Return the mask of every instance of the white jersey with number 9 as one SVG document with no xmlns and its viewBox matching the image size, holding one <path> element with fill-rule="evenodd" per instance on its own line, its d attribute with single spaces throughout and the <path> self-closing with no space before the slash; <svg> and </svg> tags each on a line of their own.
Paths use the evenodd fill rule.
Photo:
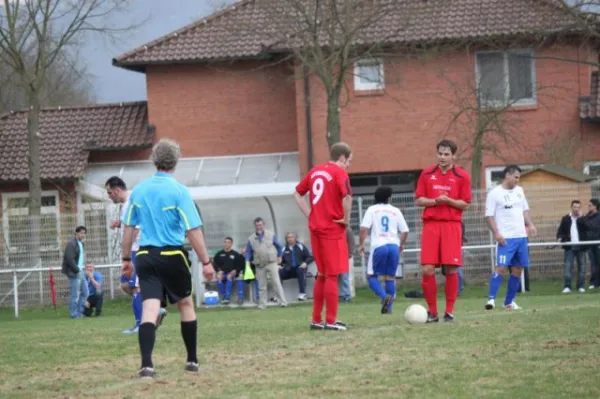
<svg viewBox="0 0 600 399">
<path fill-rule="evenodd" d="M 364 216 L 360 227 L 369 228 L 371 231 L 370 244 L 371 250 L 381 246 L 389 244 L 400 244 L 399 232 L 408 233 L 409 229 L 402 213 L 399 209 L 389 204 L 376 204 L 369 207 Z"/>
</svg>

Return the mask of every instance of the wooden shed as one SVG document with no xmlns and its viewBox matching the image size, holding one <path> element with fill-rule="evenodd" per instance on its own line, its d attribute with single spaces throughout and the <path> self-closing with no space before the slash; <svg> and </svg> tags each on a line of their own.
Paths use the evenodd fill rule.
<svg viewBox="0 0 600 399">
<path fill-rule="evenodd" d="M 587 213 L 587 203 L 592 197 L 592 182 L 595 178 L 575 170 L 556 165 L 540 165 L 521 174 L 520 184 L 524 190 L 530 206 L 530 212 L 538 231 L 538 236 L 533 241 L 551 242 L 555 240 L 557 228 L 562 217 L 570 212 L 570 205 L 573 200 L 580 200 L 582 204 L 582 211 Z M 551 277 L 550 270 L 560 270 L 554 267 L 562 261 L 562 250 L 558 247 L 552 248 L 538 247 L 530 251 L 532 265 L 536 265 L 532 272 L 541 272 L 545 278 Z M 553 277 L 561 277 L 557 275 Z"/>
</svg>

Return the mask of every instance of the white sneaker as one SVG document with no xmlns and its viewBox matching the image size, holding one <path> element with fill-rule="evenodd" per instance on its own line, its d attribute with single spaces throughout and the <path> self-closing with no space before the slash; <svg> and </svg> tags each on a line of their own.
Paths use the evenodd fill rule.
<svg viewBox="0 0 600 399">
<path fill-rule="evenodd" d="M 508 305 L 504 305 L 504 309 L 509 310 L 521 310 L 522 308 L 517 305 L 516 302 L 513 301 L 512 303 Z"/>
<path fill-rule="evenodd" d="M 302 301 L 306 300 L 307 296 L 306 294 L 299 294 L 298 296 L 298 300 L 301 301 Z"/>
<path fill-rule="evenodd" d="M 489 299 L 485 306 L 485 309 L 488 310 L 493 310 L 495 307 L 495 299 Z"/>
<path fill-rule="evenodd" d="M 595 286 L 593 285 L 591 285 L 587 288 L 591 290 L 595 288 Z"/>
<path fill-rule="evenodd" d="M 562 292 L 563 293 L 570 293 L 571 291 L 572 290 L 568 287 L 565 287 Z"/>
<path fill-rule="evenodd" d="M 585 289 L 582 287 L 578 289 L 579 293 L 585 293 Z"/>
</svg>

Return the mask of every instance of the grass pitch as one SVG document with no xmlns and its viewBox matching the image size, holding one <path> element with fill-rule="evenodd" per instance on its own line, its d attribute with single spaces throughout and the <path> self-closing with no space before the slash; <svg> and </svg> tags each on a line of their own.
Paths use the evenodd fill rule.
<svg viewBox="0 0 600 399">
<path fill-rule="evenodd" d="M 518 295 L 516 302 L 525 309 L 517 312 L 483 310 L 487 288 L 469 286 L 456 305 L 457 322 L 412 326 L 403 321 L 403 311 L 411 302 L 425 304 L 423 300 L 398 298 L 392 315 L 380 315 L 380 304 L 368 290 L 360 290 L 353 303 L 340 305 L 340 319 L 349 323 L 348 332 L 309 331 L 310 305 L 299 305 L 284 309 L 214 309 L 198 311 L 200 374 L 192 375 L 183 373 L 185 354 L 175 307 L 169 306 L 170 314 L 157 332 L 154 359 L 157 375 L 155 381 L 141 381 L 136 378 L 139 361 L 137 335 L 121 335 L 121 330 L 132 326 L 130 304 L 125 301 L 107 301 L 102 318 L 74 320 L 68 319 L 66 308 L 23 309 L 20 319 L 14 320 L 11 309 L 0 310 L 0 398 L 77 398 L 84 397 L 107 398 L 304 398 L 309 397 L 344 398 L 600 398 L 600 386 L 596 383 L 600 362 L 598 352 L 600 345 L 600 292 L 561 294 L 561 282 L 534 282 L 532 292 Z M 443 289 L 440 285 L 439 304 L 443 312 Z"/>
</svg>

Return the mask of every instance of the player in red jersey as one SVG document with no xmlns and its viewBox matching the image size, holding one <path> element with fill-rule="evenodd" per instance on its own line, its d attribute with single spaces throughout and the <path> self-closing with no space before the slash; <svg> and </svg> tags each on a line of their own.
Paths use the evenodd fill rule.
<svg viewBox="0 0 600 399">
<path fill-rule="evenodd" d="M 428 322 L 438 322 L 437 301 L 437 285 L 435 273 L 435 268 L 445 265 L 446 269 L 446 282 L 445 287 L 446 305 L 444 321 L 454 322 L 453 308 L 456 301 L 459 281 L 458 276 L 458 269 L 462 264 L 462 228 L 461 224 L 463 211 L 467 209 L 471 200 L 471 180 L 469 174 L 464 170 L 453 164 L 453 159 L 458 147 L 452 140 L 442 140 L 436 145 L 438 164 L 423 170 L 419 178 L 415 196 L 417 205 L 425 208 L 423 212 L 423 225 L 421 245 L 421 261 L 423 273 L 422 280 L 422 289 L 429 308 L 428 313 Z"/>
<path fill-rule="evenodd" d="M 347 144 L 340 142 L 333 145 L 330 150 L 330 161 L 312 168 L 297 185 L 294 197 L 299 208 L 308 217 L 312 248 L 318 272 L 314 290 L 313 313 L 310 329 L 346 330 L 346 324 L 337 321 L 338 299 L 338 274 L 349 273 L 348 250 L 346 236 L 346 229 L 349 223 L 352 200 L 352 194 L 348 174 L 346 170 L 350 165 L 352 157 L 352 150 Z M 310 193 L 310 208 L 305 201 L 304 197 L 306 193 Z M 326 319 L 323 325 L 322 311 L 326 304 Z"/>
</svg>

